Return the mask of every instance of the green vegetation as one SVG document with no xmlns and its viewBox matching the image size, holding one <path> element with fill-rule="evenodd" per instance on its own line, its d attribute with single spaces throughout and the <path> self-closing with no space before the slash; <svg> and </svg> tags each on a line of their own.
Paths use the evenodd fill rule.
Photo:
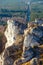
<svg viewBox="0 0 43 65">
<path fill-rule="evenodd" d="M 20 10 L 25 11 L 27 7 L 27 5 L 23 2 L 18 3 L 20 4 L 16 3 L 11 7 L 6 8 L 2 9 L 4 8 L 0 8 L 0 17 L 5 17 L 3 16 L 7 17 L 8 15 L 8 17 L 17 16 L 24 17 L 26 15 L 25 12 L 14 12 L 19 10 L 22 11 Z M 31 2 L 31 21 L 35 20 L 35 18 L 43 18 L 43 3 L 37 3 L 37 2 L 33 4 Z M 36 0 L 37 1 L 39 0 Z M 34 0 L 33 0 L 33 1 L 34 1 Z"/>
<path fill-rule="evenodd" d="M 31 19 L 32 21 L 36 19 L 34 18 L 43 18 L 43 4 L 32 4 L 31 7 Z"/>
</svg>

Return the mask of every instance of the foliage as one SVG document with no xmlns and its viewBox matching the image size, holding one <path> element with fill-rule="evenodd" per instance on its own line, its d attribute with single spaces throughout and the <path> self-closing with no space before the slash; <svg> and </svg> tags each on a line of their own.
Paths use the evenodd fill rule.
<svg viewBox="0 0 43 65">
<path fill-rule="evenodd" d="M 31 7 L 31 21 L 35 20 L 35 18 L 43 18 L 43 4 L 39 4 L 35 3 L 37 4 L 32 4 Z"/>
</svg>

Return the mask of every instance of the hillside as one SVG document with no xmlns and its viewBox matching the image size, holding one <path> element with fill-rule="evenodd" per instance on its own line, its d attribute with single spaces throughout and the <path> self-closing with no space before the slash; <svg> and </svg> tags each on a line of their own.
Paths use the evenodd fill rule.
<svg viewBox="0 0 43 65">
<path fill-rule="evenodd" d="M 41 2 L 40 4 L 36 3 L 37 4 L 32 4 L 31 7 L 31 20 L 35 20 L 35 18 L 43 18 L 43 4 Z"/>
</svg>

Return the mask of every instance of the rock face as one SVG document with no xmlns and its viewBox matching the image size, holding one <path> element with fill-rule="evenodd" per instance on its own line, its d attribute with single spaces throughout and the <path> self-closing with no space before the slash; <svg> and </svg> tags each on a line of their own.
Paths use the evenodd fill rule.
<svg viewBox="0 0 43 65">
<path fill-rule="evenodd" d="M 42 19 L 37 20 L 39 19 L 35 19 L 35 21 L 38 25 L 43 26 L 43 19 L 41 20 Z"/>
<path fill-rule="evenodd" d="M 37 24 L 34 23 L 33 24 L 31 23 L 29 25 L 30 25 L 28 28 L 26 28 L 26 30 L 24 31 L 24 35 L 22 34 L 22 35 L 20 35 L 19 27 L 18 29 L 19 25 L 17 24 L 18 23 L 12 20 L 9 20 L 7 22 L 8 25 L 7 25 L 7 29 L 6 29 L 4 34 L 5 34 L 6 38 L 7 38 L 7 42 L 6 45 L 2 48 L 2 51 L 0 51 L 0 53 L 2 53 L 0 58 L 2 57 L 2 59 L 4 62 L 2 65 L 22 65 L 22 64 L 31 60 L 31 64 L 35 65 L 36 64 L 37 65 L 38 63 L 37 60 L 38 58 L 40 58 L 40 54 L 43 53 L 43 48 L 41 49 L 39 48 L 40 45 L 43 45 L 43 26 L 37 26 Z M 6 49 L 4 50 L 4 53 L 1 52 L 3 51 L 3 49 Z M 2 44 L 0 45 L 0 48 L 2 46 Z M 3 41 L 4 44 L 5 42 Z M 32 63 L 33 60 L 33 63 Z M 3 56 L 5 56 L 3 57 Z M 22 57 L 20 58 L 20 57 Z M 22 28 L 22 27 L 21 28 Z M 0 49 L 1 49 L 1 48 Z M 19 59 L 18 58 L 19 58 Z M 1 60 L 1 59 L 0 59 Z M 31 59 L 32 59 L 32 60 Z"/>
<path fill-rule="evenodd" d="M 0 65 L 3 65 L 4 56 L 3 58 L 4 54 L 5 44 L 7 41 L 5 35 L 2 33 L 0 33 L 1 34 L 0 37 Z"/>
<path fill-rule="evenodd" d="M 30 31 L 29 28 L 27 31 L 26 29 L 24 33 L 25 35 L 23 47 L 23 51 L 25 51 L 25 47 L 28 48 L 29 47 L 40 46 L 38 45 L 43 44 L 43 38 L 42 40 L 43 36 L 43 27 L 41 26 L 36 26 L 38 27 L 33 28 L 35 27 L 31 28 L 30 27 Z M 32 29 L 32 30 L 31 31 L 31 29 Z"/>
<path fill-rule="evenodd" d="M 15 25 L 15 21 L 11 20 L 9 20 L 8 19 L 7 24 L 8 25 L 6 31 L 5 30 L 5 35 L 7 39 L 7 42 L 5 47 L 7 48 L 7 47 L 12 45 L 15 41 L 17 36 L 19 33 L 18 27 Z"/>
<path fill-rule="evenodd" d="M 34 28 L 33 29 L 32 31 L 30 30 L 31 33 L 27 33 L 27 35 L 25 35 L 23 48 L 23 56 L 25 52 L 25 56 L 27 54 L 29 54 L 27 53 L 30 52 L 25 49 L 33 47 L 35 46 L 38 46 L 43 44 L 43 39 L 42 41 L 43 35 L 43 30 L 39 28 L 41 27 L 42 29 L 42 26 L 38 26 Z M 31 56 L 29 56 L 31 59 L 32 54 Z M 24 51 L 26 50 L 26 52 Z M 31 52 L 30 53 L 31 55 Z M 28 56 L 29 55 L 27 55 L 27 56 Z"/>
<path fill-rule="evenodd" d="M 5 48 L 5 43 L 6 45 L 7 40 L 4 34 L 2 33 L 0 33 L 0 55 L 2 53 Z"/>
<path fill-rule="evenodd" d="M 30 63 L 32 65 L 38 65 L 39 63 L 37 58 L 33 58 Z"/>
<path fill-rule="evenodd" d="M 33 64 L 35 65 L 35 61 L 36 63 L 36 65 L 37 65 L 37 59 L 41 57 L 40 56 L 42 50 L 39 49 L 41 48 L 37 48 L 41 45 L 43 45 L 43 39 L 42 41 L 43 35 L 43 26 L 38 26 L 34 27 L 32 24 L 32 27 L 27 28 L 27 30 L 25 30 L 24 35 L 25 35 L 24 40 L 23 49 L 22 58 L 21 58 L 13 63 L 15 64 L 13 65 L 21 65 L 26 62 L 32 60 L 30 59 L 36 58 L 34 62 L 33 60 Z M 29 29 L 30 29 L 30 30 L 29 31 Z M 35 48 L 34 49 L 34 47 L 35 47 Z M 43 53 L 43 52 L 42 51 L 42 53 Z"/>
<path fill-rule="evenodd" d="M 14 45 L 8 47 L 8 48 L 5 49 L 4 56 L 4 65 L 13 65 L 14 61 L 19 58 L 21 57 L 22 53 L 23 44 L 22 41 L 18 44 L 16 45 L 12 44 Z M 20 40 L 19 39 L 19 41 L 20 41 Z"/>
</svg>

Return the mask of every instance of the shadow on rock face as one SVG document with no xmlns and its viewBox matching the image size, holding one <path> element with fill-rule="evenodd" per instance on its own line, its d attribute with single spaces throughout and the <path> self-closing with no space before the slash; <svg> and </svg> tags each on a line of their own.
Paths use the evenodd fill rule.
<svg viewBox="0 0 43 65">
<path fill-rule="evenodd" d="M 22 51 L 22 46 L 23 48 L 22 43 L 19 45 L 15 45 L 17 46 L 13 45 L 5 49 L 4 58 L 4 65 L 13 65 L 14 61 L 19 58 L 21 57 Z"/>
<path fill-rule="evenodd" d="M 14 62 L 12 58 L 8 57 L 4 60 L 4 65 L 13 65 L 13 61 Z"/>
<path fill-rule="evenodd" d="M 4 51 L 6 42 L 7 42 L 7 40 L 4 34 L 2 33 L 0 33 L 0 54 Z"/>
</svg>

